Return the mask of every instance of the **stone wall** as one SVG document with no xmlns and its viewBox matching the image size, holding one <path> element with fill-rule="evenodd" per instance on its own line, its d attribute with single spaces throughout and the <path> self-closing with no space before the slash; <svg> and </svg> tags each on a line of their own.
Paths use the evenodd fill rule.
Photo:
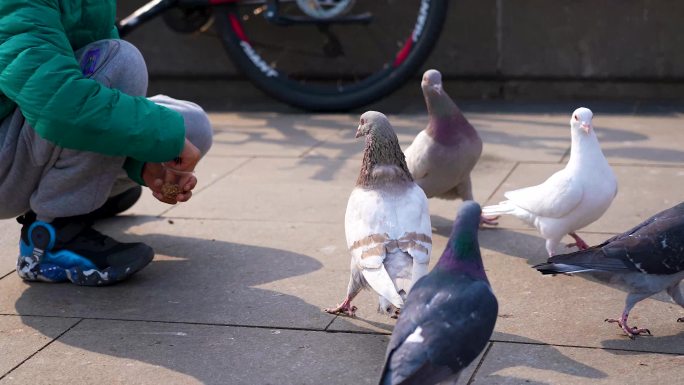
<svg viewBox="0 0 684 385">
<path fill-rule="evenodd" d="M 479 81 L 510 85 L 519 84 L 518 92 L 546 84 L 564 84 L 577 91 L 588 83 L 607 83 L 633 85 L 651 84 L 656 90 L 663 89 L 666 97 L 677 96 L 684 78 L 684 2 L 672 0 L 452 0 L 445 28 L 436 49 L 424 67 L 440 68 L 446 78 L 462 81 Z M 168 29 L 161 20 L 154 20 L 130 35 L 129 40 L 138 46 L 146 57 L 152 78 L 166 78 L 199 76 L 204 78 L 218 76 L 224 78 L 239 75 L 225 54 L 217 37 L 206 34 L 197 36 L 176 34 Z M 144 3 L 144 0 L 119 0 L 121 15 Z"/>
</svg>

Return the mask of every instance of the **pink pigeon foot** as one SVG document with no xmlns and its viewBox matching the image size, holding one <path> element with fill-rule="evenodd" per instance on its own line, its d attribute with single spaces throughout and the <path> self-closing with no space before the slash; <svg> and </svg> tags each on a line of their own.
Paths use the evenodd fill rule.
<svg viewBox="0 0 684 385">
<path fill-rule="evenodd" d="M 325 308 L 324 311 L 331 314 L 344 314 L 350 317 L 354 317 L 357 307 L 351 305 L 351 299 L 347 298 L 339 305 L 335 308 Z"/>
<path fill-rule="evenodd" d="M 575 240 L 575 243 L 567 244 L 568 248 L 577 246 L 576 247 L 580 250 L 585 250 L 589 248 L 590 246 L 575 233 L 573 232 L 568 234 Z"/>
<path fill-rule="evenodd" d="M 485 225 L 496 226 L 498 225 L 498 222 L 496 220 L 501 216 L 494 216 L 490 217 L 482 215 L 480 218 L 480 224 L 481 226 Z"/>
<path fill-rule="evenodd" d="M 633 327 L 630 328 L 627 324 L 628 313 L 623 313 L 621 319 L 605 319 L 605 322 L 613 323 L 617 323 L 621 328 L 629 337 L 631 339 L 635 339 L 636 336 L 646 332 L 648 335 L 652 335 L 649 329 Z"/>
</svg>

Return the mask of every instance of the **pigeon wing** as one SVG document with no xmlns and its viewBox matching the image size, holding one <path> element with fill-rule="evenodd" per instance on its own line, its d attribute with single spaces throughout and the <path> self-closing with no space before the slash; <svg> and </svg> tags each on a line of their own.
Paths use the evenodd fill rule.
<svg viewBox="0 0 684 385">
<path fill-rule="evenodd" d="M 505 193 L 505 197 L 514 204 L 538 216 L 556 218 L 563 217 L 579 205 L 583 197 L 583 187 L 570 175 L 565 170 L 561 170 L 553 175 L 542 184 L 507 192 Z"/>
<path fill-rule="evenodd" d="M 497 302 L 488 284 L 484 281 L 475 281 L 465 276 L 458 277 L 446 276 L 442 274 L 431 274 L 416 284 L 392 334 L 381 384 L 416 384 L 425 383 L 425 378 L 432 378 L 438 382 L 455 373 L 459 372 L 473 361 L 484 348 L 493 330 L 497 315 L 498 307 Z"/>
<path fill-rule="evenodd" d="M 630 272 L 639 272 L 649 274 L 674 274 L 684 270 L 684 216 L 669 216 L 660 218 L 654 216 L 628 232 L 612 238 L 602 244 L 583 251 L 555 256 L 549 259 L 548 263 L 556 266 L 538 265 L 544 269 L 551 268 L 550 272 L 580 272 L 585 271 Z"/>
<path fill-rule="evenodd" d="M 430 141 L 429 136 L 425 131 L 421 131 L 416 137 L 410 146 L 404 151 L 407 165 L 412 176 L 416 181 L 424 178 L 428 175 L 430 164 L 428 154 L 429 156 L 429 147 Z"/>
<path fill-rule="evenodd" d="M 667 218 L 657 218 L 651 221 L 646 225 L 639 228 L 630 235 L 615 240 L 603 246 L 602 249 L 607 258 L 618 258 L 629 262 L 638 270 L 647 274 L 673 274 L 684 271 L 684 216 L 675 216 Z"/>
</svg>

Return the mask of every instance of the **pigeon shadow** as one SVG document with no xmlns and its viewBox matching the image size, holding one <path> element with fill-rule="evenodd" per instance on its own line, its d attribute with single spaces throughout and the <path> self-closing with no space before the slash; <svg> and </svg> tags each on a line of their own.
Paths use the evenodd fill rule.
<svg viewBox="0 0 684 385">
<path fill-rule="evenodd" d="M 628 355 L 643 354 L 643 352 L 650 351 L 656 353 L 660 353 L 684 355 L 684 330 L 674 335 L 664 336 L 639 336 L 632 340 L 623 334 L 614 339 L 606 340 L 601 341 L 601 345 L 609 352 L 616 355 Z M 621 333 L 620 329 L 616 327 L 616 332 Z M 656 329 L 651 332 L 657 333 Z M 672 322 L 676 322 L 673 318 Z"/>
<path fill-rule="evenodd" d="M 478 379 L 485 379 L 489 383 L 504 383 L 547 384 L 552 382 L 541 382 L 533 380 L 499 374 L 510 368 L 518 368 L 523 367 L 538 370 L 551 371 L 579 378 L 595 380 L 606 378 L 607 374 L 600 370 L 577 361 L 562 353 L 556 348 L 543 342 L 515 335 L 495 331 L 491 339 L 494 343 L 478 370 L 468 383 L 479 383 Z M 496 358 L 491 354 L 497 354 Z"/>
<path fill-rule="evenodd" d="M 61 343 L 100 355 L 118 357 L 169 369 L 177 374 L 192 377 L 204 384 L 241 383 L 278 383 L 279 366 L 295 367 L 309 364 L 312 352 L 322 351 L 332 357 L 336 352 L 331 348 L 347 338 L 350 342 L 337 350 L 341 355 L 365 362 L 366 375 L 381 366 L 388 337 L 384 335 L 322 333 L 334 318 L 299 297 L 283 293 L 302 283 L 292 283 L 291 278 L 310 274 L 322 268 L 321 262 L 309 256 L 279 249 L 223 241 L 153 233 L 142 235 L 125 233 L 123 229 L 149 221 L 166 220 L 153 217 L 124 217 L 106 221 L 99 228 L 115 238 L 124 242 L 141 241 L 154 247 L 158 257 L 146 268 L 126 281 L 106 288 L 91 288 L 65 284 L 28 283 L 15 302 L 15 308 L 23 323 L 48 336 L 53 335 L 44 317 L 62 317 L 83 320 L 58 339 Z M 347 373 L 343 366 L 352 364 L 341 357 L 342 366 L 338 367 L 335 359 L 318 366 L 314 373 L 328 372 L 358 383 L 366 383 L 363 370 Z M 270 347 L 271 335 L 282 335 L 286 342 Z M 262 368 L 249 369 L 248 363 L 254 360 L 264 363 Z M 321 379 L 308 378 L 300 383 L 318 384 Z M 259 287 L 266 284 L 283 289 L 270 290 Z M 364 345 L 370 340 L 368 349 L 357 349 L 357 345 Z M 315 290 L 314 283 L 301 290 Z M 241 335 L 242 345 L 234 344 Z M 192 340 L 190 335 L 205 341 Z M 352 328 L 343 322 L 343 327 Z"/>
</svg>

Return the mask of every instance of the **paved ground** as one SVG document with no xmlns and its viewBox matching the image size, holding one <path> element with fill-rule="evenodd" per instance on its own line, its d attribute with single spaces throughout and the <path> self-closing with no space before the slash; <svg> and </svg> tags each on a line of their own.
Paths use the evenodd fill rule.
<svg viewBox="0 0 684 385">
<path fill-rule="evenodd" d="M 358 115 L 304 115 L 287 112 L 211 113 L 216 132 L 214 147 L 198 171 L 199 184 L 192 202 L 170 208 L 147 196 L 122 216 L 97 224 L 100 229 L 122 240 L 145 241 L 158 252 L 152 264 L 128 282 L 106 288 L 86 288 L 65 284 L 26 284 L 14 272 L 19 226 L 12 220 L 0 221 L 0 384 L 373 384 L 377 380 L 393 321 L 376 313 L 374 298 L 368 292 L 360 295 L 358 318 L 334 317 L 320 310 L 343 299 L 348 277 L 349 256 L 345 248 L 343 219 L 346 203 L 360 165 L 362 142 L 353 138 Z M 684 324 L 674 322 L 684 311 L 663 295 L 638 303 L 630 318 L 634 324 L 651 328 L 653 336 L 628 340 L 616 326 L 602 320 L 620 315 L 626 293 L 578 277 L 543 277 L 529 266 L 546 259 L 542 238 L 515 220 L 506 218 L 498 228 L 480 231 L 480 241 L 487 271 L 500 304 L 500 313 L 493 339 L 481 357 L 463 374 L 460 384 L 652 384 L 679 383 L 684 373 Z M 595 111 L 594 123 L 604 149 L 619 179 L 620 193 L 605 216 L 579 233 L 594 244 L 639 222 L 654 213 L 680 202 L 684 183 L 684 118 L 679 107 L 655 105 L 647 108 L 637 103 L 604 105 L 589 104 Z M 485 141 L 484 153 L 473 175 L 476 199 L 483 203 L 498 202 L 504 191 L 539 182 L 563 166 L 569 151 L 568 117 L 575 105 L 475 103 L 463 106 Z M 459 202 L 430 201 L 434 231 L 434 262 L 443 248 Z M 405 147 L 426 121 L 420 107 L 389 115 Z"/>
</svg>

